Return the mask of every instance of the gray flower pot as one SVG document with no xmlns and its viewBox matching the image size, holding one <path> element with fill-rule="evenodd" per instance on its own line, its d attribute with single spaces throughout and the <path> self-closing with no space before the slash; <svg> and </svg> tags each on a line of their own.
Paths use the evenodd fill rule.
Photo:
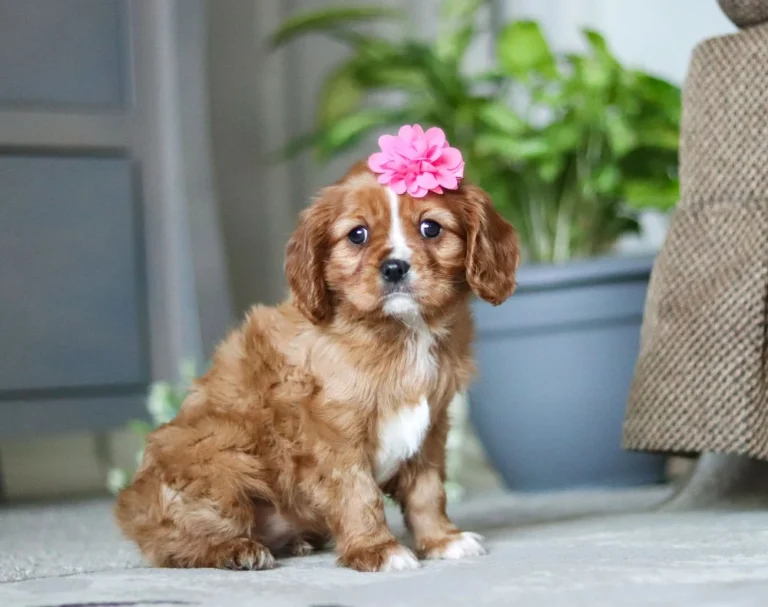
<svg viewBox="0 0 768 607">
<path fill-rule="evenodd" d="M 521 267 L 518 276 L 518 289 L 510 300 L 496 308 L 482 302 L 473 304 L 477 327 L 476 355 L 480 375 L 470 391 L 470 418 L 493 464 L 511 489 L 524 491 L 590 487 L 629 486 L 662 482 L 664 475 L 664 457 L 626 452 L 621 449 L 621 432 L 628 392 L 638 352 L 641 321 L 652 257 L 619 258 L 615 257 L 561 265 Z"/>
</svg>

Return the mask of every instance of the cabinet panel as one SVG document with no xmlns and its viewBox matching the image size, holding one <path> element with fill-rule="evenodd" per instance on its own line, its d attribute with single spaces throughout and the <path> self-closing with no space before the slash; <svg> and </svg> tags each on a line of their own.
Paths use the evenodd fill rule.
<svg viewBox="0 0 768 607">
<path fill-rule="evenodd" d="M 144 304 L 138 217 L 131 162 L 123 158 L 28 156 L 0 155 L 0 392 L 30 390 L 136 384 L 146 381 Z"/>
<path fill-rule="evenodd" d="M 0 105 L 85 106 L 119 106 L 125 98 L 126 34 L 125 0 L 0 0 Z"/>
</svg>

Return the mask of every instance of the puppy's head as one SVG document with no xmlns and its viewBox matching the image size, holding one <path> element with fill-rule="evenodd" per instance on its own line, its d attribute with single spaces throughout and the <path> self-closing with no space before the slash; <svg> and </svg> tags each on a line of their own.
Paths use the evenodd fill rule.
<svg viewBox="0 0 768 607">
<path fill-rule="evenodd" d="M 340 304 L 358 315 L 382 315 L 405 319 L 418 315 L 434 316 L 470 291 L 496 306 L 511 295 L 515 287 L 515 274 L 519 261 L 516 231 L 494 208 L 487 194 L 475 186 L 463 184 L 456 190 L 420 198 L 395 194 L 390 188 L 381 185 L 364 163 L 358 163 L 340 181 L 324 190 L 316 201 L 301 214 L 298 226 L 288 244 L 286 258 L 286 273 L 295 304 L 313 323 L 319 324 L 329 319 Z"/>
</svg>

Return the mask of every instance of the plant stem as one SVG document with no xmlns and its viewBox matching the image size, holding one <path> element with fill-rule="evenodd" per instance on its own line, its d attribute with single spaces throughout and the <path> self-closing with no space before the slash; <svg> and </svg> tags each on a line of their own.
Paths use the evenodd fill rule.
<svg viewBox="0 0 768 607">
<path fill-rule="evenodd" d="M 563 184 L 559 197 L 558 211 L 556 220 L 554 241 L 553 260 L 557 262 L 566 261 L 571 255 L 571 238 L 570 229 L 572 220 L 571 216 L 575 197 L 569 184 L 576 163 L 570 162 L 564 171 Z"/>
</svg>

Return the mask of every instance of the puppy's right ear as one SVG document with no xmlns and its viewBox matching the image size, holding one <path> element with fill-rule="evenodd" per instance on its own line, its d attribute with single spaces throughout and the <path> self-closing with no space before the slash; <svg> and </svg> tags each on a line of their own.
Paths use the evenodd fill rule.
<svg viewBox="0 0 768 607">
<path fill-rule="evenodd" d="M 331 315 L 331 298 L 324 276 L 324 268 L 328 254 L 328 232 L 330 228 L 330 217 L 327 211 L 327 198 L 330 194 L 327 190 L 323 196 L 300 214 L 298 225 L 287 245 L 285 261 L 285 273 L 296 307 L 314 324 L 320 324 Z"/>
</svg>

